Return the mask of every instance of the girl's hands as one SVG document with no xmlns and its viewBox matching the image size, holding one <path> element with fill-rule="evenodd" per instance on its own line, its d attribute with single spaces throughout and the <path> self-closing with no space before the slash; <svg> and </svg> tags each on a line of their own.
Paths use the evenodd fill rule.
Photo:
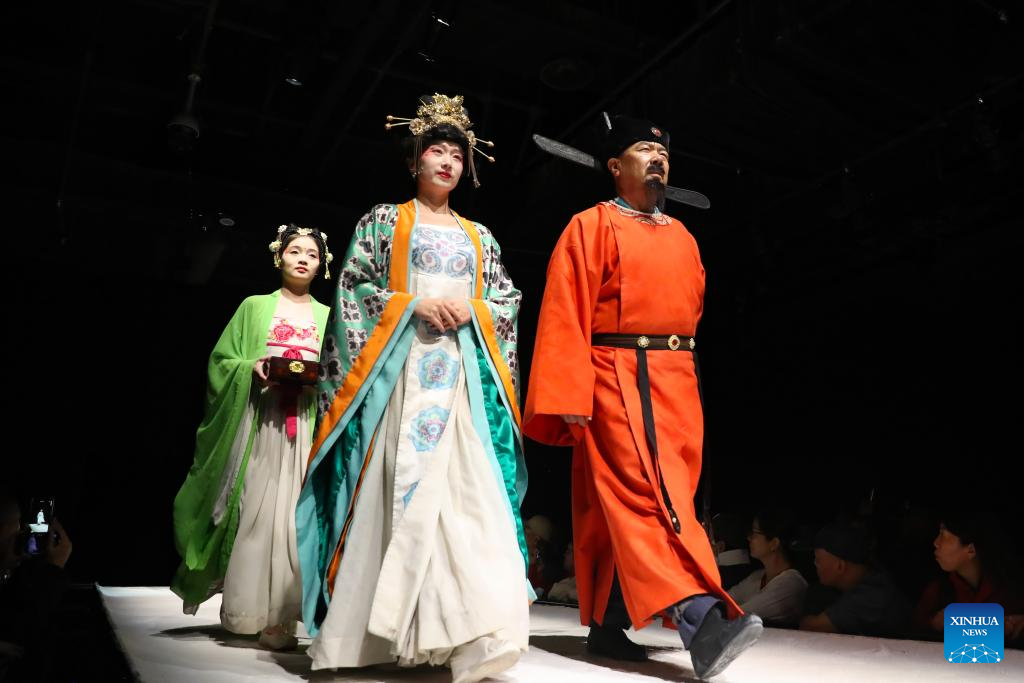
<svg viewBox="0 0 1024 683">
<path fill-rule="evenodd" d="M 269 354 L 257 360 L 254 366 L 253 371 L 254 376 L 259 384 L 262 386 L 266 386 L 268 382 L 268 363 L 270 358 Z"/>
</svg>

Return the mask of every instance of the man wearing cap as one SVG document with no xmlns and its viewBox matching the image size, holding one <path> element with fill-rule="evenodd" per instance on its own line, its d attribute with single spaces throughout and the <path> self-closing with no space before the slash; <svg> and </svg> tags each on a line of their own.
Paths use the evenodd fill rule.
<svg viewBox="0 0 1024 683">
<path fill-rule="evenodd" d="M 669 175 L 669 134 L 647 121 L 616 116 L 608 122 L 604 156 L 618 196 L 574 216 L 560 238 L 549 262 L 526 405 L 525 434 L 546 444 L 573 446 L 572 480 L 575 561 L 582 623 L 591 627 L 587 648 L 593 653 L 621 659 L 645 659 L 644 649 L 628 640 L 621 629 L 646 626 L 659 616 L 674 621 L 699 677 L 710 677 L 720 672 L 762 633 L 760 618 L 743 613 L 722 588 L 711 545 L 695 514 L 693 500 L 701 470 L 703 420 L 694 355 L 696 329 L 702 310 L 704 275 L 696 241 L 680 222 L 660 210 Z"/>
<path fill-rule="evenodd" d="M 862 528 L 847 524 L 832 524 L 823 528 L 815 538 L 815 566 L 821 584 L 839 590 L 841 595 L 820 613 L 804 616 L 799 624 L 801 630 L 887 637 L 906 636 L 910 618 L 910 605 L 887 574 L 871 565 L 869 559 L 869 544 L 867 534 Z"/>
</svg>

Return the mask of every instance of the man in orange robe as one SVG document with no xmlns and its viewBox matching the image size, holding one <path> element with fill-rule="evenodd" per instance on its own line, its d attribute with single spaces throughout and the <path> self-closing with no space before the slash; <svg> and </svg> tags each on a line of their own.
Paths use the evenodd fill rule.
<svg viewBox="0 0 1024 683">
<path fill-rule="evenodd" d="M 607 132 L 605 157 L 619 196 L 574 216 L 556 246 L 549 263 L 530 378 L 524 433 L 543 443 L 573 447 L 572 482 L 575 563 L 582 624 L 590 624 L 589 651 L 621 659 L 645 659 L 644 649 L 628 640 L 621 629 L 643 627 L 660 615 L 675 622 L 699 677 L 715 676 L 761 634 L 760 618 L 744 614 L 722 588 L 711 545 L 696 516 L 693 501 L 701 470 L 703 423 L 693 339 L 702 310 L 704 274 L 696 242 L 682 224 L 659 210 L 669 173 L 668 134 L 648 122 L 614 116 Z"/>
</svg>

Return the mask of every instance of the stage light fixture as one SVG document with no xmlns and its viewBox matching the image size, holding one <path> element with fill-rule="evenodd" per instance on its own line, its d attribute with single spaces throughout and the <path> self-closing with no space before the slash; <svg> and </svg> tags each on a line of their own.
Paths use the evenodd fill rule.
<svg viewBox="0 0 1024 683">
<path fill-rule="evenodd" d="M 320 41 L 314 36 L 304 34 L 290 39 L 284 53 L 283 68 L 283 79 L 288 85 L 298 88 L 310 84 L 320 55 Z"/>
<path fill-rule="evenodd" d="M 192 112 L 196 89 L 201 79 L 195 72 L 188 75 L 189 88 L 184 109 L 167 124 L 168 136 L 168 144 L 173 151 L 180 154 L 188 154 L 195 150 L 197 141 L 200 136 L 200 124 Z"/>
</svg>

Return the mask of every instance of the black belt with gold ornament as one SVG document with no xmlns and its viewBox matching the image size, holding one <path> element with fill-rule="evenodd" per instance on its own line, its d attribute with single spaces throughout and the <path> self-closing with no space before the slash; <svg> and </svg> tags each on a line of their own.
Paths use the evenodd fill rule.
<svg viewBox="0 0 1024 683">
<path fill-rule="evenodd" d="M 659 481 L 662 496 L 675 533 L 681 533 L 681 526 L 671 501 L 660 466 L 651 396 L 647 357 L 647 351 L 682 351 L 692 353 L 697 381 L 698 395 L 703 407 L 703 396 L 699 366 L 695 349 L 696 343 L 694 337 L 686 335 L 635 335 L 600 333 L 591 335 L 591 346 L 635 349 L 637 357 L 637 380 L 641 403 L 646 438 Z"/>
<path fill-rule="evenodd" d="M 683 335 L 632 335 L 599 333 L 592 335 L 592 345 L 621 348 L 643 349 L 647 350 L 694 351 L 696 344 L 694 337 Z"/>
</svg>

